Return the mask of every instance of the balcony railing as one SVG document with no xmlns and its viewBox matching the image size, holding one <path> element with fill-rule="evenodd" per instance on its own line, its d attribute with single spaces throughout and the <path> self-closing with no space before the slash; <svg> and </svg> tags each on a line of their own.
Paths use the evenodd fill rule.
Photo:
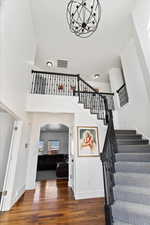
<svg viewBox="0 0 150 225">
<path fill-rule="evenodd" d="M 127 104 L 129 100 L 128 95 L 126 84 L 123 84 L 119 89 L 118 91 L 117 89 L 117 91 L 119 98 L 120 102 L 120 106 L 122 107 L 126 104 Z"/>
<path fill-rule="evenodd" d="M 104 119 L 105 115 L 105 107 L 104 98 L 107 102 L 108 108 L 110 110 L 114 110 L 114 102 L 113 98 L 114 94 L 112 93 L 100 93 L 98 92 L 78 75 L 60 73 L 56 73 L 37 71 L 32 71 L 32 81 L 31 94 L 53 95 L 68 96 L 78 96 L 79 98 L 79 103 L 83 103 L 85 108 L 89 108 L 93 114 L 97 114 L 98 119 Z"/>
</svg>

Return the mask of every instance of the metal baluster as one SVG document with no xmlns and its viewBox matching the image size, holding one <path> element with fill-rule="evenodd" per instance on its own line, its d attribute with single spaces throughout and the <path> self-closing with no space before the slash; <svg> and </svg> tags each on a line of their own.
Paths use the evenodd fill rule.
<svg viewBox="0 0 150 225">
<path fill-rule="evenodd" d="M 57 93 L 56 84 L 56 75 L 54 75 L 54 95 L 58 94 Z"/>
<path fill-rule="evenodd" d="M 52 79 L 52 95 L 54 95 L 54 77 L 55 76 L 51 75 Z"/>
<path fill-rule="evenodd" d="M 37 93 L 40 94 L 40 77 L 38 73 L 38 78 L 37 81 L 38 79 L 37 85 L 38 83 L 37 87 L 38 85 L 38 89 Z"/>
<path fill-rule="evenodd" d="M 34 94 L 35 81 L 35 73 L 32 73 L 32 81 L 31 94 Z"/>
<path fill-rule="evenodd" d="M 57 79 L 56 86 L 57 95 L 59 95 L 58 87 L 59 79 L 59 75 L 56 75 L 57 77 L 56 81 Z"/>
<path fill-rule="evenodd" d="M 41 94 L 42 90 L 41 92 L 42 88 L 42 85 L 43 81 L 42 83 L 43 74 L 41 75 L 39 75 L 39 85 L 40 89 L 39 93 Z"/>
<path fill-rule="evenodd" d="M 58 85 L 57 90 L 60 85 L 60 81 L 61 77 L 59 75 L 58 83 Z M 58 92 L 59 94 L 59 89 Z"/>
<path fill-rule="evenodd" d="M 51 75 L 49 73 L 48 78 L 48 94 L 51 94 Z"/>
<path fill-rule="evenodd" d="M 67 83 L 67 95 L 70 96 L 70 78 L 68 76 Z"/>
</svg>

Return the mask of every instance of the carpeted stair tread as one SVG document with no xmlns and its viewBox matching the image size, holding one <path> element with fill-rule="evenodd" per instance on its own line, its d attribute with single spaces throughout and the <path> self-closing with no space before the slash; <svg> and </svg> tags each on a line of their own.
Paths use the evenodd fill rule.
<svg viewBox="0 0 150 225">
<path fill-rule="evenodd" d="M 137 162 L 150 162 L 150 153 L 117 153 L 115 154 L 116 160 L 117 161 L 122 161 Z"/>
<path fill-rule="evenodd" d="M 128 173 L 118 172 L 114 174 L 114 178 L 116 186 L 117 185 L 122 185 L 137 186 L 146 188 L 150 188 L 150 174 L 134 173 Z"/>
<path fill-rule="evenodd" d="M 145 205 L 143 204 L 139 204 L 122 201 L 115 201 L 113 205 L 112 206 L 112 212 L 114 220 L 124 221 L 125 222 L 129 224 L 140 225 L 150 225 L 150 206 Z"/>
<path fill-rule="evenodd" d="M 118 172 L 125 172 L 130 173 L 128 172 L 135 173 L 146 173 L 150 174 L 150 162 L 127 162 L 119 161 L 115 163 L 115 171 Z"/>
<path fill-rule="evenodd" d="M 119 139 L 141 139 L 142 137 L 142 135 L 138 134 L 116 134 L 116 138 Z"/>
<path fill-rule="evenodd" d="M 148 188 L 139 187 L 123 185 L 115 185 L 113 188 L 114 195 L 114 199 L 116 200 L 132 202 L 140 204 L 143 204 L 150 205 L 150 189 Z"/>
<path fill-rule="evenodd" d="M 150 142 L 146 139 L 117 139 L 117 143 L 120 145 L 135 145 L 140 144 L 140 145 L 144 144 L 148 144 Z"/>
<path fill-rule="evenodd" d="M 132 225 L 134 224 L 130 224 L 119 221 L 114 221 L 113 225 Z"/>
<path fill-rule="evenodd" d="M 146 153 L 150 153 L 150 145 L 146 144 L 147 145 L 118 145 L 118 152 L 121 153 L 129 153 L 127 152 L 131 153 L 129 152 L 133 153 L 131 152 L 135 153 L 133 152 L 137 153 L 141 152 Z"/>
</svg>

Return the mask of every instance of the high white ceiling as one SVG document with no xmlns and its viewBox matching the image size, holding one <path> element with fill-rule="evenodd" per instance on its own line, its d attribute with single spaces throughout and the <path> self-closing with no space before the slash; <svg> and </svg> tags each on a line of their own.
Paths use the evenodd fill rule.
<svg viewBox="0 0 150 225">
<path fill-rule="evenodd" d="M 120 53 L 131 35 L 132 29 L 130 18 L 131 11 L 132 11 L 136 0 L 101 0 L 102 10 L 102 17 L 97 31 L 90 38 L 84 39 L 79 38 L 70 32 L 66 19 L 66 7 L 69 0 L 56 0 L 52 1 L 48 0 L 32 0 L 32 11 L 36 34 L 37 40 L 37 53 L 35 61 L 35 64 L 41 68 L 46 69 L 46 61 L 50 59 L 54 61 L 54 62 L 58 59 L 64 59 L 69 61 L 69 65 L 67 70 L 62 70 L 55 68 L 52 70 L 58 71 L 77 74 L 78 73 L 88 80 L 92 78 L 93 74 L 99 73 L 102 74 L 107 74 L 108 70 L 113 67 L 119 66 L 119 57 Z M 103 75 L 103 81 L 105 81 L 105 76 Z"/>
</svg>

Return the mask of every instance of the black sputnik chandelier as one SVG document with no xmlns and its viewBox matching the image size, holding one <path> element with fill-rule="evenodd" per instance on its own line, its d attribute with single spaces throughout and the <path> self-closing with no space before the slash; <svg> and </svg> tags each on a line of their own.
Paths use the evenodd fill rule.
<svg viewBox="0 0 150 225">
<path fill-rule="evenodd" d="M 68 3 L 67 10 L 67 19 L 69 27 L 72 33 L 73 33 L 77 36 L 82 38 L 86 38 L 92 35 L 97 29 L 101 16 L 101 6 L 99 0 L 72 0 Z"/>
</svg>

